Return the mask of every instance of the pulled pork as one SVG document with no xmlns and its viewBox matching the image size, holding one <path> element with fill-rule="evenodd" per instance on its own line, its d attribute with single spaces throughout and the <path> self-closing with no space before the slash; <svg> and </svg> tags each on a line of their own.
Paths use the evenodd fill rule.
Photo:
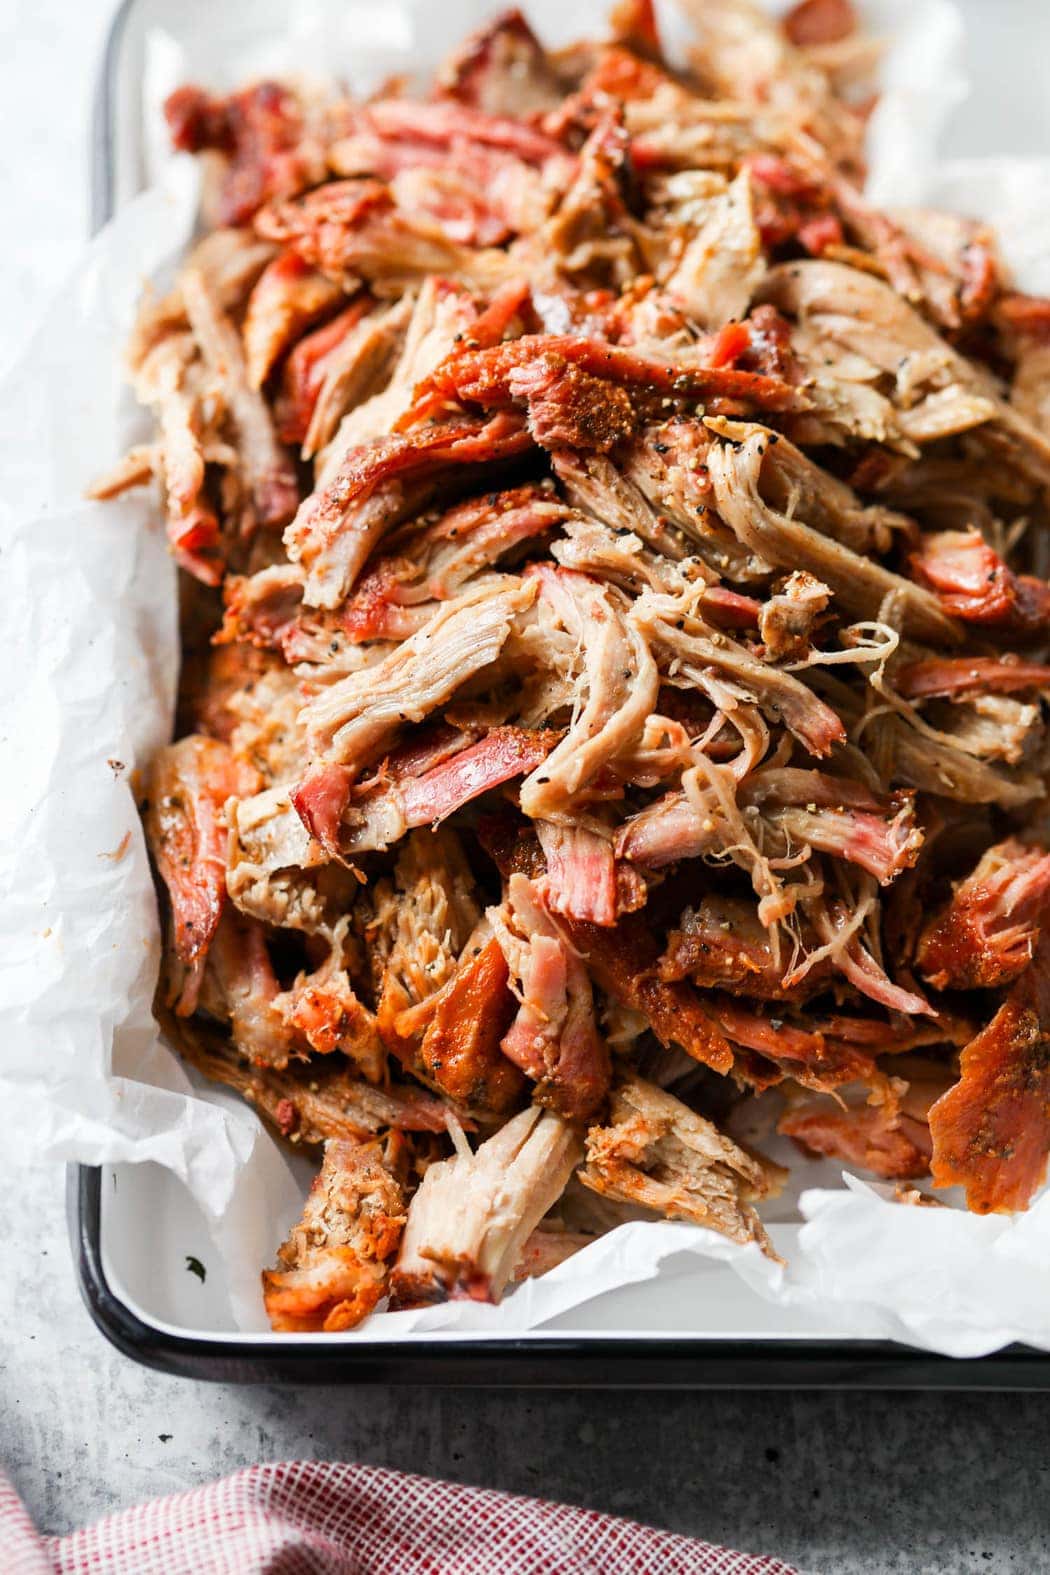
<svg viewBox="0 0 1050 1575">
<path fill-rule="evenodd" d="M 639 1207 L 770 1249 L 756 1207 L 779 1186 L 779 1171 L 719 1130 L 764 1089 L 781 1102 L 779 1130 L 806 1150 L 893 1179 L 962 1185 L 973 1210 L 1024 1208 L 1047 1167 L 1048 820 L 1047 302 L 1014 292 L 985 230 L 943 215 L 875 212 L 861 194 L 869 48 L 848 0 L 801 0 L 778 24 L 743 0 L 693 0 L 690 68 L 670 68 L 649 3 L 618 6 L 612 40 L 550 54 L 516 10 L 466 40 L 421 100 L 389 87 L 366 101 L 264 82 L 222 98 L 185 86 L 166 108 L 176 147 L 208 155 L 210 232 L 168 293 L 145 303 L 128 353 L 131 378 L 157 429 L 93 489 L 102 498 L 157 479 L 172 553 L 184 574 L 184 675 L 177 734 L 143 777 L 143 814 L 167 922 L 162 1010 L 191 1062 L 246 1097 L 288 1142 L 325 1151 L 320 1179 L 264 1290 L 275 1328 L 349 1329 L 378 1305 L 500 1293 L 590 1239 L 553 1208 L 577 1167 L 610 1226 Z"/>
<path fill-rule="evenodd" d="M 641 1205 L 673 1219 L 684 1219 L 711 1228 L 739 1243 L 756 1241 L 769 1256 L 776 1256 L 750 1201 L 776 1194 L 783 1179 L 777 1167 L 744 1151 L 708 1121 L 668 1093 L 636 1076 L 627 1076 L 614 1088 L 610 1103 L 610 1125 L 591 1128 L 587 1138 L 587 1162 L 579 1177 L 588 1187 L 606 1197 Z"/>
<path fill-rule="evenodd" d="M 332 1332 L 354 1328 L 372 1311 L 384 1293 L 391 1261 L 398 1248 L 405 1222 L 402 1190 L 385 1164 L 380 1144 L 331 1139 L 326 1145 L 322 1167 L 312 1186 L 302 1217 L 276 1255 L 282 1268 L 262 1273 L 263 1299 L 274 1329 L 280 1332 Z"/>
<path fill-rule="evenodd" d="M 473 1153 L 464 1139 L 453 1157 L 430 1166 L 410 1205 L 406 1231 L 392 1277 L 392 1295 L 395 1306 L 409 1306 L 456 1297 L 498 1302 L 535 1227 L 560 1196 L 583 1152 L 579 1132 L 557 1115 L 531 1106 L 511 1119 Z"/>
</svg>

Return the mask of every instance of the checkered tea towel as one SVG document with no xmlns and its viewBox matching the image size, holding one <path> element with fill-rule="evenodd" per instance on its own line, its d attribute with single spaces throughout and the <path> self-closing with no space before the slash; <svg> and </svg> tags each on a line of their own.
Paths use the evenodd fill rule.
<svg viewBox="0 0 1050 1575">
<path fill-rule="evenodd" d="M 6 1575 L 561 1575 L 799 1575 L 793 1567 L 773 1557 L 746 1554 L 595 1511 L 362 1465 L 300 1461 L 256 1466 L 200 1488 L 139 1505 L 63 1537 L 40 1536 L 10 1483 L 0 1473 L 0 1566 Z"/>
</svg>

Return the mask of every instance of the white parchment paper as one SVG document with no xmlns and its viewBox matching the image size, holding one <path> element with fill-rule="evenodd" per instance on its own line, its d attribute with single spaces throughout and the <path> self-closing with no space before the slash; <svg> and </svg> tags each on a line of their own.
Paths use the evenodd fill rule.
<svg viewBox="0 0 1050 1575">
<path fill-rule="evenodd" d="M 83 503 L 83 487 L 147 429 L 121 382 L 120 353 L 144 280 L 169 272 L 193 229 L 197 186 L 190 162 L 165 157 L 155 109 L 165 92 L 189 74 L 222 86 L 264 70 L 338 71 L 358 85 L 393 72 L 426 69 L 490 8 L 477 0 L 391 0 L 385 5 L 307 0 L 282 10 L 289 31 L 276 32 L 266 6 L 190 7 L 176 37 L 160 28 L 149 39 L 145 65 L 146 159 L 156 185 L 127 206 L 77 261 L 0 395 L 0 566 L 4 579 L 4 659 L 0 672 L 0 1087 L 6 1140 L 16 1158 L 95 1163 L 156 1161 L 178 1174 L 202 1208 L 222 1258 L 239 1327 L 264 1329 L 257 1276 L 301 1206 L 304 1176 L 239 1100 L 194 1079 L 160 1038 L 149 1012 L 160 952 L 156 905 L 131 785 L 133 773 L 170 734 L 177 663 L 175 580 L 156 499 L 145 492 L 105 505 Z M 374 1317 L 353 1339 L 398 1339 L 408 1330 L 453 1329 L 500 1333 L 535 1328 L 615 1287 L 651 1279 L 683 1256 L 726 1264 L 771 1303 L 818 1310 L 829 1331 L 892 1337 L 960 1356 L 980 1355 L 1016 1338 L 1050 1350 L 1050 1192 L 1020 1218 L 977 1218 L 952 1209 L 902 1209 L 882 1190 L 824 1165 L 801 1164 L 798 1173 L 821 1181 L 788 1201 L 804 1224 L 786 1270 L 705 1230 L 672 1222 L 622 1226 L 496 1308 L 467 1303 Z M 931 198 L 997 222 L 1020 285 L 1050 290 L 1050 166 L 1018 160 L 943 166 L 936 157 L 937 131 L 966 90 L 959 66 L 960 25 L 949 0 L 874 0 L 865 8 L 875 31 L 888 39 L 883 98 L 872 130 L 872 191 L 879 201 L 903 205 Z M 552 44 L 601 27 L 605 4 L 536 0 L 527 12 Z"/>
</svg>

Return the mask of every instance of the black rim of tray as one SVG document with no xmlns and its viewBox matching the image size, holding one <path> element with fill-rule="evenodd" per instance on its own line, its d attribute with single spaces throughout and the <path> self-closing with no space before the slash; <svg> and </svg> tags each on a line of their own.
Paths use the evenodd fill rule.
<svg viewBox="0 0 1050 1575">
<path fill-rule="evenodd" d="M 68 1211 L 74 1264 L 83 1298 L 97 1327 L 124 1354 L 145 1365 L 174 1375 L 227 1382 L 354 1383 L 521 1387 L 756 1388 L 924 1388 L 1021 1389 L 1050 1387 L 1050 1366 L 1040 1353 L 1015 1346 L 995 1355 L 963 1362 L 887 1341 L 834 1339 L 794 1340 L 551 1335 L 445 1342 L 419 1337 L 381 1344 L 351 1339 L 309 1342 L 290 1336 L 264 1342 L 249 1336 L 221 1339 L 173 1333 L 144 1321 L 121 1300 L 109 1283 L 102 1259 L 100 1220 L 102 1170 L 98 1167 L 71 1165 L 68 1174 Z"/>
<path fill-rule="evenodd" d="M 881 1388 L 1050 1389 L 1050 1360 L 1039 1352 L 1016 1344 L 992 1355 L 965 1361 L 931 1354 L 895 1342 L 857 1339 L 713 1339 L 694 1337 L 553 1336 L 441 1341 L 419 1337 L 383 1344 L 342 1339 L 323 1346 L 288 1336 L 265 1342 L 250 1337 L 221 1339 L 167 1332 L 140 1318 L 112 1289 L 104 1267 L 101 1234 L 101 1167 L 71 1164 L 67 1173 L 67 1215 L 74 1266 L 81 1295 L 97 1328 L 122 1353 L 145 1366 L 174 1375 L 225 1382 L 396 1383 L 541 1387 Z M 95 90 L 92 115 L 91 218 L 93 232 L 109 220 L 116 206 L 117 79 L 125 28 L 135 0 L 122 0 L 110 24 Z"/>
</svg>

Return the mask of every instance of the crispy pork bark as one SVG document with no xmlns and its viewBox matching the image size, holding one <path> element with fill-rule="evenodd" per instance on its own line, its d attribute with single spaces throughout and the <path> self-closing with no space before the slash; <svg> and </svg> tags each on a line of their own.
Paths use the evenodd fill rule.
<svg viewBox="0 0 1050 1575">
<path fill-rule="evenodd" d="M 776 951 L 769 930 L 759 922 L 755 902 L 711 894 L 705 895 L 698 903 L 683 910 L 678 926 L 669 931 L 667 947 L 657 964 L 660 977 L 668 982 L 689 979 L 703 990 L 724 990 L 735 995 L 768 1001 L 803 1000 L 827 988 L 832 970 L 827 960 L 810 970 L 794 989 L 786 991 L 783 982 L 787 959 Z"/>
<path fill-rule="evenodd" d="M 969 1210 L 979 1214 L 1025 1210 L 1045 1178 L 1050 1147 L 1050 941 L 1044 933 L 1028 967 L 1013 984 L 995 1015 L 960 1054 L 960 1079 L 931 1109 L 929 1118 L 933 1144 L 932 1173 L 935 1187 L 963 1185 Z"/>
<path fill-rule="evenodd" d="M 365 925 L 364 938 L 371 955 L 375 984 L 378 1030 L 389 1051 L 418 1073 L 423 1068 L 419 1056 L 421 1038 L 431 1024 L 481 919 L 474 880 L 457 835 L 447 828 L 434 832 L 422 830 L 411 833 L 401 846 L 393 879 L 377 882 L 372 915 Z"/>
<path fill-rule="evenodd" d="M 359 997 L 353 981 L 363 972 L 359 944 L 351 933 L 352 915 L 347 912 L 325 937 L 329 953 L 315 968 L 301 970 L 275 1003 L 289 1029 L 302 1037 L 312 1052 L 328 1055 L 338 1052 L 346 1056 L 369 1082 L 380 1084 L 386 1075 L 386 1052 L 375 1014 Z"/>
<path fill-rule="evenodd" d="M 1050 584 L 1033 576 L 1015 574 L 975 528 L 964 531 L 944 531 L 925 535 L 909 561 L 918 581 L 933 590 L 947 614 L 986 629 L 989 633 L 1022 641 L 1044 643 L 1050 630 Z"/>
<path fill-rule="evenodd" d="M 262 1272 L 263 1300 L 273 1328 L 278 1332 L 341 1332 L 357 1327 L 374 1309 L 385 1292 L 390 1265 L 399 1245 L 406 1218 L 402 1189 L 385 1164 L 380 1143 L 331 1139 L 326 1143 L 322 1168 L 313 1185 L 301 1218 L 277 1253 L 280 1268 Z"/>
<path fill-rule="evenodd" d="M 521 1103 L 527 1084 L 523 1073 L 502 1053 L 501 1044 L 518 1008 L 509 986 L 509 970 L 500 945 L 484 920 L 465 947 L 454 976 L 449 980 L 436 1004 L 420 1045 L 419 1060 L 427 1079 L 460 1108 L 475 1111 L 481 1116 L 502 1115 Z"/>
<path fill-rule="evenodd" d="M 733 1050 L 707 1010 L 700 994 L 681 981 L 668 982 L 657 975 L 660 942 L 638 913 L 623 917 L 613 931 L 589 924 L 572 924 L 569 934 L 596 982 L 625 1006 L 642 1014 L 662 1044 L 680 1046 L 688 1055 L 722 1074 L 733 1066 Z"/>
<path fill-rule="evenodd" d="M 744 408 L 783 410 L 801 402 L 798 392 L 780 378 L 692 360 L 669 360 L 574 334 L 527 335 L 513 342 L 454 354 L 420 386 L 410 419 L 424 418 L 448 399 L 494 411 L 524 405 L 535 440 L 544 447 L 606 451 L 634 431 L 647 411 L 663 408 L 663 400 L 702 403 L 716 407 L 724 399 L 734 412 Z"/>
<path fill-rule="evenodd" d="M 947 905 L 930 919 L 919 938 L 917 961 L 920 971 L 936 989 L 998 988 L 1014 981 L 1031 963 L 1043 921 L 1050 912 L 1050 854 L 1012 838 L 987 849 L 971 873 L 958 883 Z"/>
<path fill-rule="evenodd" d="M 164 111 L 175 148 L 195 153 L 207 150 L 221 155 L 225 164 L 214 207 L 219 224 L 243 225 L 266 200 L 300 190 L 324 177 L 324 156 L 315 139 L 309 135 L 302 100 L 284 84 L 262 80 L 225 98 L 214 98 L 192 84 L 180 87 L 165 100 Z"/>
</svg>

